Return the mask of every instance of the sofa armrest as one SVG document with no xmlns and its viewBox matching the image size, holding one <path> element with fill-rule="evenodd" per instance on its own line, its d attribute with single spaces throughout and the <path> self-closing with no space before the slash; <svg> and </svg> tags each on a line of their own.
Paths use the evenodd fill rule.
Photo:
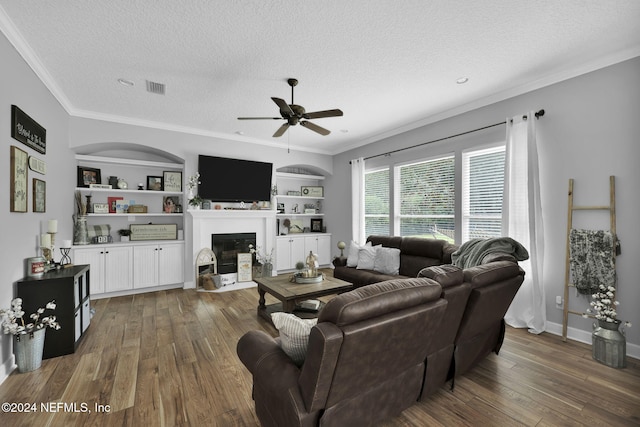
<svg viewBox="0 0 640 427">
<path fill-rule="evenodd" d="M 494 252 L 488 254 L 481 259 L 481 264 L 487 264 L 491 262 L 502 261 L 509 261 L 513 262 L 517 264 L 517 259 L 512 255 L 508 253 L 504 252 Z"/>
<path fill-rule="evenodd" d="M 520 275 L 524 276 L 524 271 L 515 263 L 508 261 L 496 261 L 488 264 L 484 264 L 468 268 L 463 270 L 465 282 L 471 283 L 472 288 L 475 288 L 502 281 Z"/>
<path fill-rule="evenodd" d="M 293 361 L 286 355 L 275 338 L 272 337 L 263 331 L 256 330 L 252 330 L 243 335 L 238 341 L 236 351 L 241 361 L 250 372 L 255 375 L 259 370 L 264 368 L 264 363 L 276 363 L 285 364 L 289 362 L 295 365 Z M 269 359 L 280 360 L 277 362 L 267 361 Z"/>
<path fill-rule="evenodd" d="M 459 246 L 449 243 L 445 243 L 443 246 L 442 264 L 452 264 L 452 260 L 451 255 L 453 253 L 460 248 L 459 247 Z"/>
</svg>

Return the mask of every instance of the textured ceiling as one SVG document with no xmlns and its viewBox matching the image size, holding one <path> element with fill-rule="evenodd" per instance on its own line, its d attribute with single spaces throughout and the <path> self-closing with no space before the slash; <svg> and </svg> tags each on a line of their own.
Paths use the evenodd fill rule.
<svg viewBox="0 0 640 427">
<path fill-rule="evenodd" d="M 71 115 L 196 133 L 333 154 L 440 119 L 573 76 L 640 55 L 640 0 L 522 0 L 509 1 L 491 0 L 319 1 L 259 0 L 249 1 L 171 0 L 139 1 L 133 0 L 85 1 L 0 0 L 0 28 Z M 237 121 L 238 116 L 278 116 L 278 108 L 269 97 L 278 97 L 290 102 L 289 76 L 301 81 L 295 90 L 295 101 L 311 111 L 341 108 L 345 116 L 312 120 L 333 132 L 325 137 L 295 125 L 281 138 L 270 137 L 282 123 L 278 121 Z M 145 80 L 166 84 L 165 96 L 146 92 Z M 135 83 L 133 87 L 118 84 L 119 77 Z M 456 84 L 456 78 L 469 77 L 467 84 Z"/>
</svg>

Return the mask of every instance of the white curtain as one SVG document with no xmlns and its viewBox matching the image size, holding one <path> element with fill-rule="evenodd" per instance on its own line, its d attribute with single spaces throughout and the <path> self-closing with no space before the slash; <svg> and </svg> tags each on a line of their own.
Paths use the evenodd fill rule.
<svg viewBox="0 0 640 427">
<path fill-rule="evenodd" d="M 364 243 L 365 238 L 364 215 L 364 179 L 365 163 L 364 158 L 359 158 L 351 161 L 352 202 L 352 239 L 360 244 Z"/>
<path fill-rule="evenodd" d="M 525 279 L 505 316 L 506 323 L 513 327 L 528 328 L 530 332 L 538 334 L 545 330 L 546 318 L 545 296 L 542 281 L 544 248 L 543 243 L 543 230 L 536 136 L 536 117 L 532 111 L 528 115 L 515 117 L 507 120 L 506 149 L 505 188 L 503 206 L 503 235 L 515 239 L 528 249 L 530 258 L 519 265 L 525 270 Z"/>
</svg>

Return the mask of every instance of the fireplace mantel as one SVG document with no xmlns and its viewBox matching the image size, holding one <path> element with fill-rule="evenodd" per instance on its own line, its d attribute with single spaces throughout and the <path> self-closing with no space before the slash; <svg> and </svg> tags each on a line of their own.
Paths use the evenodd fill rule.
<svg viewBox="0 0 640 427">
<path fill-rule="evenodd" d="M 250 232 L 256 234 L 256 245 L 267 252 L 275 248 L 276 226 L 276 210 L 188 210 L 187 212 L 192 218 L 192 245 L 193 253 L 192 257 L 194 261 L 201 248 L 211 248 L 211 235 L 223 233 L 245 233 Z"/>
</svg>

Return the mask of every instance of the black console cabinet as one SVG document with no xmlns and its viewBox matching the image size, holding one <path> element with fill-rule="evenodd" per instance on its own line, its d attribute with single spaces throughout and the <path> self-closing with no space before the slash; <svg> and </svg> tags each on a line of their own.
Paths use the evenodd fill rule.
<svg viewBox="0 0 640 427">
<path fill-rule="evenodd" d="M 54 300 L 57 306 L 53 312 L 47 310 L 46 315 L 54 314 L 61 327 L 58 331 L 47 327 L 43 356 L 44 359 L 74 353 L 79 342 L 90 323 L 90 282 L 89 265 L 77 265 L 67 268 L 49 271 L 39 278 L 27 277 L 17 282 L 17 297 L 22 298 L 25 316 L 29 316 L 40 308 L 44 308 L 47 303 Z"/>
</svg>

